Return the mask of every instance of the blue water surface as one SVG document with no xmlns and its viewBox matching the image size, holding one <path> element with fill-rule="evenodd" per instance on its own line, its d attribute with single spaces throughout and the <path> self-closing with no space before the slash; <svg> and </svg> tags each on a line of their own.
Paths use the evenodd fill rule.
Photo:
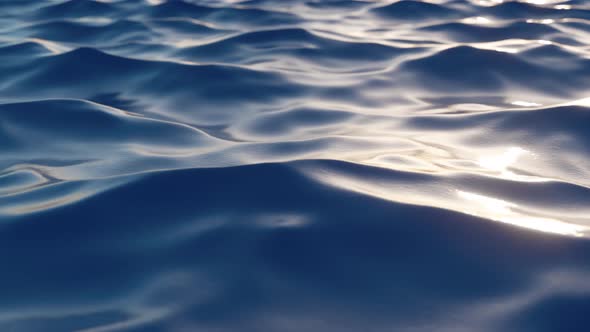
<svg viewBox="0 0 590 332">
<path fill-rule="evenodd" d="M 590 332 L 590 2 L 579 0 L 400 0 L 0 0 L 0 331 L 13 332 L 358 332 Z"/>
</svg>

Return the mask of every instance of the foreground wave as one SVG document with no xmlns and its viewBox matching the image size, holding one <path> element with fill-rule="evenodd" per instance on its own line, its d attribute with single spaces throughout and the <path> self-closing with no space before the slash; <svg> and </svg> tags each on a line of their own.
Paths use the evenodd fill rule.
<svg viewBox="0 0 590 332">
<path fill-rule="evenodd" d="M 0 241 L 5 246 L 0 261 L 5 268 L 0 284 L 0 330 L 13 331 L 393 331 L 582 331 L 590 323 L 585 312 L 590 303 L 590 135 L 586 127 L 590 120 L 588 40 L 590 7 L 581 1 L 273 1 L 88 0 L 46 1 L 21 0 L 0 2 Z"/>
</svg>

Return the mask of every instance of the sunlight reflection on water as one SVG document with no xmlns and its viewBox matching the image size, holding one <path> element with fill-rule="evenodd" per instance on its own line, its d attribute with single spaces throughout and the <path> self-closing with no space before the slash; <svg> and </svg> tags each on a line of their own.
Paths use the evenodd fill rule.
<svg viewBox="0 0 590 332">
<path fill-rule="evenodd" d="M 544 232 L 580 237 L 589 229 L 583 226 L 571 224 L 555 219 L 532 216 L 517 212 L 518 205 L 502 200 L 473 193 L 457 190 L 457 195 L 466 201 L 464 212 L 472 215 L 502 222 L 517 226 Z"/>
</svg>

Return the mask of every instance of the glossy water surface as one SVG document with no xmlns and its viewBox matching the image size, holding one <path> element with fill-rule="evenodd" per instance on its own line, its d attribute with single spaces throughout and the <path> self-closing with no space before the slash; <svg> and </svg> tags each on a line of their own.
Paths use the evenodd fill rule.
<svg viewBox="0 0 590 332">
<path fill-rule="evenodd" d="M 582 0 L 440 0 L 436 1 L 284 0 L 68 0 L 1 0 L 0 11 L 0 332 L 79 332 L 298 331 L 586 332 L 590 330 L 590 56 L 590 3 Z"/>
</svg>

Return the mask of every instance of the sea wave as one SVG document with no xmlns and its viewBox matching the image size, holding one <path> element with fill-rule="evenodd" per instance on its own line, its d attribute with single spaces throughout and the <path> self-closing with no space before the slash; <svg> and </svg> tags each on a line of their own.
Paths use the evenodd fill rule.
<svg viewBox="0 0 590 332">
<path fill-rule="evenodd" d="M 413 0 L 390 1 L 330 0 L 100 0 L 0 1 L 0 241 L 4 247 L 0 262 L 5 269 L 0 280 L 0 330 L 12 331 L 362 331 L 581 331 L 590 323 L 585 312 L 590 304 L 590 149 L 589 51 L 590 7 L 585 1 Z"/>
</svg>

